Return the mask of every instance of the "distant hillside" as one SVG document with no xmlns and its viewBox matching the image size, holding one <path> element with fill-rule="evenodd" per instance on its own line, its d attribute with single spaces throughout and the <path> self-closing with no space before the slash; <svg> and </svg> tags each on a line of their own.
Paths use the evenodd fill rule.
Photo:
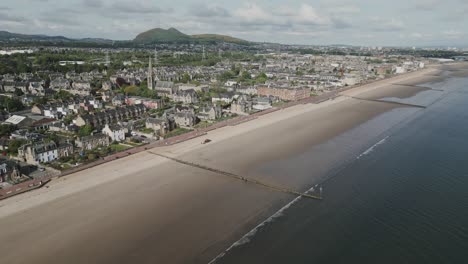
<svg viewBox="0 0 468 264">
<path fill-rule="evenodd" d="M 12 33 L 5 31 L 0 31 L 0 41 L 62 41 L 67 42 L 72 40 L 62 36 L 56 36 L 36 35 L 30 35 L 22 34 Z"/>
<path fill-rule="evenodd" d="M 31 43 L 40 42 L 44 44 L 55 44 L 60 43 L 70 45 L 87 44 L 91 46 L 96 44 L 101 45 L 110 45 L 114 42 L 112 40 L 99 38 L 92 38 L 74 39 L 61 36 L 34 35 L 21 34 L 4 31 L 0 31 L 0 42 L 6 42 L 15 43 L 17 42 L 21 43 L 25 43 L 29 42 Z"/>
<path fill-rule="evenodd" d="M 182 33 L 174 28 L 167 29 L 167 30 L 159 28 L 155 28 L 139 34 L 134 40 L 134 42 L 143 44 L 156 43 L 179 42 L 186 42 L 190 41 L 192 37 L 188 35 Z"/>
<path fill-rule="evenodd" d="M 198 35 L 192 35 L 192 37 L 196 39 L 209 40 L 222 41 L 228 43 L 233 43 L 243 45 L 249 44 L 251 42 L 242 39 L 236 38 L 230 36 L 214 34 L 200 34 Z"/>
<path fill-rule="evenodd" d="M 53 45 L 76 46 L 92 47 L 97 46 L 101 47 L 113 45 L 120 46 L 127 46 L 163 43 L 183 43 L 214 44 L 221 42 L 231 43 L 241 45 L 247 45 L 254 44 L 248 41 L 224 35 L 210 34 L 188 35 L 181 32 L 174 28 L 165 29 L 155 28 L 142 33 L 138 34 L 134 40 L 124 41 L 115 41 L 107 39 L 97 38 L 92 38 L 74 39 L 61 36 L 32 35 L 13 33 L 5 31 L 0 31 L 0 42 L 17 43 L 26 43 L 34 46 L 36 42 L 41 42 L 41 45 Z"/>
<path fill-rule="evenodd" d="M 204 42 L 208 43 L 213 42 L 224 42 L 237 44 L 242 45 L 246 45 L 250 44 L 250 42 L 240 39 L 222 35 L 210 34 L 188 35 L 181 32 L 174 28 L 167 29 L 155 28 L 139 34 L 133 41 L 139 44 L 166 43 L 173 43 Z"/>
</svg>

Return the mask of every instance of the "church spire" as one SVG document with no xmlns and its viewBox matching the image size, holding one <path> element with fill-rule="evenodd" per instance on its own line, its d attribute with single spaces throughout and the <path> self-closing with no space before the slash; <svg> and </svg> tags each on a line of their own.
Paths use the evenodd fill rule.
<svg viewBox="0 0 468 264">
<path fill-rule="evenodd" d="M 153 74 L 152 59 L 153 58 L 149 57 L 149 63 L 148 72 L 147 83 L 148 89 L 153 90 Z"/>
</svg>

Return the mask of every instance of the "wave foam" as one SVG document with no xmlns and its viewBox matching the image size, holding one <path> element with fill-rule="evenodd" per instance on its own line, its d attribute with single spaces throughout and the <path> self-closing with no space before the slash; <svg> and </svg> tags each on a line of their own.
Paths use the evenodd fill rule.
<svg viewBox="0 0 468 264">
<path fill-rule="evenodd" d="M 364 156 L 369 154 L 377 147 L 382 144 L 384 144 L 389 137 L 388 135 L 387 137 L 378 142 L 368 149 L 358 156 L 357 159 L 359 159 Z"/>
<path fill-rule="evenodd" d="M 221 253 L 217 256 L 211 261 L 207 264 L 213 264 L 215 263 L 223 257 L 231 250 L 239 246 L 241 246 L 249 243 L 259 230 L 261 228 L 270 223 L 274 222 L 274 220 L 283 216 L 285 211 L 302 199 L 302 196 L 298 196 L 293 200 L 283 207 L 278 211 L 274 214 L 258 225 L 233 244 L 227 249 L 223 252 Z M 306 194 L 313 190 L 314 186 L 304 193 L 306 193 Z"/>
</svg>

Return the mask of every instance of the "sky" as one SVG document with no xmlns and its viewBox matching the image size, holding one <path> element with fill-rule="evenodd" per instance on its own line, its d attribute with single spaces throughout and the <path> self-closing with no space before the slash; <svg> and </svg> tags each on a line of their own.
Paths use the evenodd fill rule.
<svg viewBox="0 0 468 264">
<path fill-rule="evenodd" d="M 155 27 L 166 28 L 174 27 L 187 34 L 215 33 L 229 35 L 252 41 L 311 45 L 344 44 L 364 46 L 455 46 L 468 47 L 468 0 L 316 0 L 312 1 L 300 0 L 219 0 L 215 1 L 197 0 L 1 0 L 0 5 L 0 29 L 16 33 L 58 35 L 74 38 L 94 37 L 121 40 L 133 39 L 137 34 Z"/>
</svg>

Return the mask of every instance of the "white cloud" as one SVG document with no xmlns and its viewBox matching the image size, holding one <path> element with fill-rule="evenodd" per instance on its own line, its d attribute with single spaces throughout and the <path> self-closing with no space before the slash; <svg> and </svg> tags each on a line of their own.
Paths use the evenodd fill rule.
<svg viewBox="0 0 468 264">
<path fill-rule="evenodd" d="M 301 6 L 294 22 L 311 25 L 329 25 L 331 24 L 331 20 L 327 17 L 319 14 L 316 9 L 311 6 L 307 4 L 302 4 Z"/>
<path fill-rule="evenodd" d="M 444 2 L 445 1 L 439 0 L 411 0 L 410 3 L 411 4 L 412 4 L 411 8 L 412 10 L 423 11 L 432 11 L 438 8 L 438 5 Z"/>
<path fill-rule="evenodd" d="M 257 0 L 230 1 L 224 0 L 211 1 L 203 0 L 50 0 L 43 2 L 37 0 L 2 0 L 0 11 L 0 29 L 21 33 L 51 34 L 72 37 L 98 37 L 120 39 L 130 39 L 142 31 L 156 27 L 168 28 L 174 27 L 187 34 L 204 33 L 220 33 L 260 41 L 295 43 L 357 43 L 377 45 L 427 45 L 431 43 L 467 43 L 468 36 L 460 26 L 467 23 L 468 0 L 395 0 L 391 1 L 359 0 L 317 0 L 313 1 L 299 0 L 277 0 L 273 1 Z"/>
<path fill-rule="evenodd" d="M 446 37 L 452 39 L 460 39 L 468 35 L 463 32 L 456 30 L 451 29 L 443 32 L 441 33 Z"/>
<path fill-rule="evenodd" d="M 130 2 L 129 1 L 125 1 L 119 0 L 120 1 L 116 1 L 111 5 L 112 9 L 118 12 L 125 13 L 142 13 L 140 14 L 158 13 L 167 12 L 171 10 L 165 10 L 159 7 L 155 2 L 147 0 L 134 0 Z"/>
<path fill-rule="evenodd" d="M 370 19 L 371 25 L 371 29 L 375 31 L 383 31 L 387 32 L 394 31 L 400 31 L 404 29 L 405 25 L 403 21 L 395 18 L 387 19 L 379 17 L 373 17 Z"/>
<path fill-rule="evenodd" d="M 238 18 L 244 21 L 251 22 L 255 22 L 270 23 L 275 24 L 273 23 L 277 22 L 272 14 L 265 10 L 261 7 L 254 3 L 249 3 L 236 10 L 235 10 L 233 14 Z"/>
</svg>

